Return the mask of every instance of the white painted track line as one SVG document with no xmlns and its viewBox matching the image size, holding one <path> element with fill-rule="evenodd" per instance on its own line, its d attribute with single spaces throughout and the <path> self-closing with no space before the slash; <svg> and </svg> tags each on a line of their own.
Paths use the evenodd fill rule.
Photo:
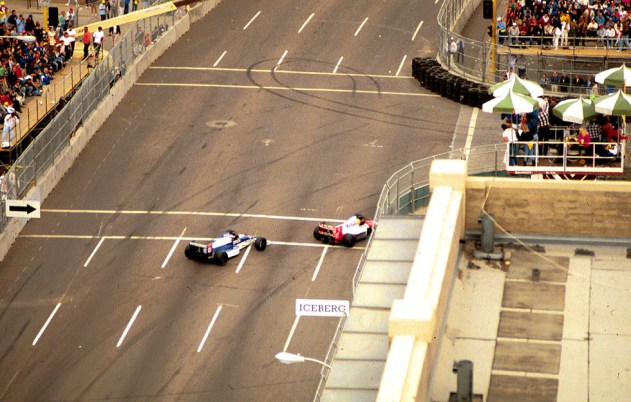
<svg viewBox="0 0 631 402">
<path fill-rule="evenodd" d="M 213 65 L 213 67 L 216 67 L 220 62 L 226 54 L 227 52 L 228 51 L 224 51 L 216 61 Z"/>
<path fill-rule="evenodd" d="M 415 31 L 412 37 L 412 41 L 414 41 L 416 37 L 424 22 L 425 21 L 420 21 L 420 22 Z"/>
<path fill-rule="evenodd" d="M 301 33 L 302 31 L 313 17 L 316 14 L 312 13 L 303 24 L 298 31 L 298 33 Z"/>
<path fill-rule="evenodd" d="M 297 315 L 292 326 L 289 334 L 284 346 L 283 351 L 284 352 L 286 352 L 288 348 L 292 338 L 296 329 L 301 316 Z"/>
<path fill-rule="evenodd" d="M 406 56 L 405 54 L 396 72 L 395 76 L 397 76 L 399 75 L 404 64 L 407 58 L 407 54 Z"/>
<path fill-rule="evenodd" d="M 281 57 L 277 63 L 277 66 L 280 66 L 283 62 L 288 52 L 288 50 L 285 50 Z"/>
<path fill-rule="evenodd" d="M 358 28 L 354 34 L 355 37 L 358 36 L 359 33 L 365 24 L 368 20 L 368 18 L 367 16 Z"/>
<path fill-rule="evenodd" d="M 170 241 L 174 241 L 178 239 L 178 237 L 168 236 L 116 236 L 118 235 L 104 236 L 76 235 L 34 234 L 29 235 L 19 235 L 19 237 L 24 238 L 60 239 L 89 239 L 102 238 L 110 240 L 149 240 Z M 301 247 L 307 247 L 322 248 L 326 247 L 335 248 L 347 248 L 340 245 L 332 246 L 319 243 L 305 243 L 295 242 L 273 241 L 268 240 L 268 245 L 296 246 Z M 181 240 L 186 241 L 196 240 L 202 242 L 206 241 L 208 242 L 216 240 L 218 238 L 210 237 L 182 237 Z M 354 246 L 353 250 L 365 250 L 365 247 Z"/>
<path fill-rule="evenodd" d="M 237 275 L 238 274 L 242 268 L 248 256 L 252 246 L 251 246 L 249 247 L 248 247 L 242 257 L 236 270 Z"/>
<path fill-rule="evenodd" d="M 84 264 L 84 267 L 87 267 L 91 260 L 98 250 L 104 241 L 105 239 L 105 237 L 101 237 L 101 239 L 96 246 L 92 252 L 89 257 Z"/>
<path fill-rule="evenodd" d="M 174 71 L 182 70 L 183 71 L 215 71 L 241 73 L 260 73 L 269 74 L 273 73 L 280 74 L 309 75 L 331 75 L 335 76 L 336 74 L 330 72 L 316 71 L 301 71 L 266 69 L 229 68 L 221 67 L 197 67 L 175 66 L 152 66 L 148 69 L 154 69 Z M 391 75 L 385 75 L 361 73 L 345 73 L 344 77 L 361 77 L 370 78 L 397 79 L 416 80 L 413 76 L 407 76 L 398 77 Z"/>
<path fill-rule="evenodd" d="M 475 127 L 479 108 L 473 108 L 471 117 L 468 129 L 468 132 L 465 145 L 465 159 L 468 160 L 470 153 L 473 138 L 475 130 Z"/>
<path fill-rule="evenodd" d="M 220 305 L 215 312 L 215 313 L 203 337 L 198 347 L 197 352 L 200 353 L 210 333 L 212 328 L 217 320 L 218 316 L 222 309 L 222 306 Z"/>
<path fill-rule="evenodd" d="M 42 335 L 54 316 L 60 307 L 62 303 L 58 303 L 37 335 L 34 340 L 31 346 L 35 346 L 41 336 Z"/>
<path fill-rule="evenodd" d="M 338 69 L 341 64 L 343 60 L 343 56 L 341 56 L 336 65 L 333 71 L 334 74 L 337 73 Z"/>
<path fill-rule="evenodd" d="M 325 246 L 323 250 L 318 263 L 311 280 L 313 281 L 311 282 L 315 281 L 316 278 L 323 263 L 324 259 L 325 256 L 328 250 L 328 246 Z"/>
<path fill-rule="evenodd" d="M 243 30 L 246 30 L 249 26 L 261 13 L 261 11 L 258 11 L 250 20 L 243 28 Z"/>
<path fill-rule="evenodd" d="M 183 211 L 135 210 L 86 210 L 54 209 L 42 209 L 41 212 L 49 213 L 78 214 L 113 214 L 146 215 L 180 215 L 203 216 L 230 217 L 253 218 L 280 220 L 307 221 L 308 222 L 335 222 L 342 223 L 344 220 L 321 218 L 315 218 L 292 216 L 269 215 L 259 214 L 231 213 L 210 212 L 198 211 Z"/>
<path fill-rule="evenodd" d="M 141 305 L 139 305 L 136 309 L 128 324 L 125 329 L 120 338 L 116 346 L 118 348 L 119 348 L 124 340 L 130 329 L 133 323 L 137 317 L 141 309 Z"/>
<path fill-rule="evenodd" d="M 378 90 L 365 90 L 353 89 L 331 88 L 303 87 L 277 86 L 253 85 L 225 84 L 210 84 L 192 83 L 170 82 L 155 82 L 153 83 L 135 83 L 136 86 L 169 87 L 194 88 L 210 88 L 233 89 L 244 89 L 260 91 L 262 89 L 272 91 L 311 92 L 324 93 L 343 93 L 356 95 L 359 94 L 376 95 L 380 96 L 389 95 L 411 97 L 440 97 L 440 94 L 413 92 L 398 92 Z M 348 76 L 342 75 L 339 76 Z"/>
<path fill-rule="evenodd" d="M 184 228 L 184 229 L 179 237 L 177 238 L 161 266 L 161 269 L 164 269 L 175 250 L 182 239 L 182 237 L 184 234 L 187 228 Z"/>
</svg>

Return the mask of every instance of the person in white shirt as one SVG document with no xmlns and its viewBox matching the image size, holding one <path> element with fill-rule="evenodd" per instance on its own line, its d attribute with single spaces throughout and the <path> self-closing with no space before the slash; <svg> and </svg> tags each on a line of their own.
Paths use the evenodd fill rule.
<svg viewBox="0 0 631 402">
<path fill-rule="evenodd" d="M 509 165 L 513 166 L 517 165 L 516 157 L 517 149 L 517 144 L 514 143 L 517 141 L 517 132 L 510 121 L 511 120 L 507 120 L 502 126 L 503 131 L 502 133 L 503 141 L 508 144 L 507 149 L 507 155 L 509 159 Z"/>
<path fill-rule="evenodd" d="M 76 37 L 76 30 L 74 27 L 73 23 L 69 23 L 68 31 L 68 36 L 70 40 L 70 48 L 71 52 L 70 57 L 71 59 L 74 52 Z"/>
<path fill-rule="evenodd" d="M 102 29 L 102 27 L 98 27 L 98 30 L 94 32 L 93 37 L 93 43 L 95 55 L 95 58 L 98 59 L 102 46 L 104 37 L 104 33 Z"/>
<path fill-rule="evenodd" d="M 64 61 L 66 61 L 66 62 L 71 59 L 72 55 L 70 38 L 67 31 L 65 31 L 61 39 L 63 46 Z"/>
<path fill-rule="evenodd" d="M 610 25 L 606 28 L 605 35 L 606 39 L 607 39 L 606 43 L 606 47 L 611 49 L 614 45 L 616 37 L 616 32 L 612 25 Z"/>
<path fill-rule="evenodd" d="M 558 49 L 559 44 L 559 40 L 560 40 L 562 32 L 561 30 L 558 26 L 554 28 L 553 33 L 553 47 L 555 50 Z"/>
<path fill-rule="evenodd" d="M 4 119 L 4 124 L 2 132 L 2 148 L 9 148 L 11 143 L 12 139 L 16 138 L 17 130 L 19 122 L 19 118 L 15 115 L 15 109 L 11 107 L 7 107 L 7 113 Z"/>
</svg>

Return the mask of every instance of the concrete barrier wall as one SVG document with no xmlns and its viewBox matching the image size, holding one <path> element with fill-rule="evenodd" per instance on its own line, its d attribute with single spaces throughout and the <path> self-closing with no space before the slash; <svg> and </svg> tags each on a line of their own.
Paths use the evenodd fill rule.
<svg viewBox="0 0 631 402">
<path fill-rule="evenodd" d="M 124 75 L 111 90 L 108 96 L 83 123 L 76 131 L 69 145 L 56 160 L 54 165 L 37 181 L 36 188 L 31 190 L 24 199 L 34 199 L 38 197 L 43 202 L 70 168 L 78 156 L 93 136 L 100 128 L 145 70 L 173 44 L 190 29 L 191 24 L 199 20 L 217 5 L 222 0 L 205 0 L 176 22 L 175 27 L 169 30 L 157 41 L 148 47 L 145 53 L 136 60 L 133 66 L 129 67 Z M 0 261 L 4 259 L 14 241 L 15 241 L 29 219 L 12 218 L 0 235 Z"/>
<path fill-rule="evenodd" d="M 460 33 L 464 30 L 464 28 L 468 23 L 469 20 L 480 4 L 482 0 L 472 0 L 468 1 L 465 1 L 462 5 L 461 13 L 460 14 L 454 23 L 453 32 Z M 446 46 L 446 42 L 444 45 Z"/>
<path fill-rule="evenodd" d="M 426 401 L 432 372 L 438 353 L 438 339 L 442 338 L 443 325 L 442 318 L 446 313 L 450 291 L 455 275 L 455 268 L 459 250 L 459 241 L 464 235 L 464 208 L 465 202 L 466 162 L 457 160 L 441 160 L 433 162 L 430 174 L 430 185 L 432 194 L 415 257 L 409 276 L 404 298 L 394 302 L 389 319 L 389 335 L 391 339 L 391 346 L 381 382 L 377 401 L 381 402 L 408 401 Z"/>
<path fill-rule="evenodd" d="M 496 233 L 503 230 L 513 233 L 540 235 L 577 236 L 604 238 L 631 238 L 631 183 L 624 181 L 582 181 L 560 180 L 530 180 L 503 178 L 468 177 L 467 182 L 466 229 L 479 229 L 478 218 L 483 207 L 489 213 L 493 214 L 498 225 Z"/>
</svg>

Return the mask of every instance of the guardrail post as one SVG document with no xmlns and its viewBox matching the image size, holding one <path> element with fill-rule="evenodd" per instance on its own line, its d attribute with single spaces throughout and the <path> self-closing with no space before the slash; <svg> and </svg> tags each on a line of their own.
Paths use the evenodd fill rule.
<svg viewBox="0 0 631 402">
<path fill-rule="evenodd" d="M 410 178 L 411 176 L 411 183 L 410 187 L 411 191 L 411 197 L 410 195 L 411 202 L 410 213 L 414 213 L 415 209 L 415 197 L 414 178 L 414 170 L 412 170 L 411 173 Z"/>
<path fill-rule="evenodd" d="M 395 197 L 396 205 L 394 213 L 397 214 L 399 213 L 400 202 L 399 195 L 400 194 L 399 189 L 399 179 L 397 176 L 396 183 L 396 190 Z"/>
</svg>

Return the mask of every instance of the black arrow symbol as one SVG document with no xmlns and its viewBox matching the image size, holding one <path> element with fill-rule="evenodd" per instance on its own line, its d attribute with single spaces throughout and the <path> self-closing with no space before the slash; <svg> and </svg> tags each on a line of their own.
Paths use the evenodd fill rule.
<svg viewBox="0 0 631 402">
<path fill-rule="evenodd" d="M 28 214 L 29 214 L 37 209 L 35 208 L 29 204 L 25 205 L 27 206 L 9 206 L 9 211 L 20 212 L 25 212 Z"/>
</svg>

